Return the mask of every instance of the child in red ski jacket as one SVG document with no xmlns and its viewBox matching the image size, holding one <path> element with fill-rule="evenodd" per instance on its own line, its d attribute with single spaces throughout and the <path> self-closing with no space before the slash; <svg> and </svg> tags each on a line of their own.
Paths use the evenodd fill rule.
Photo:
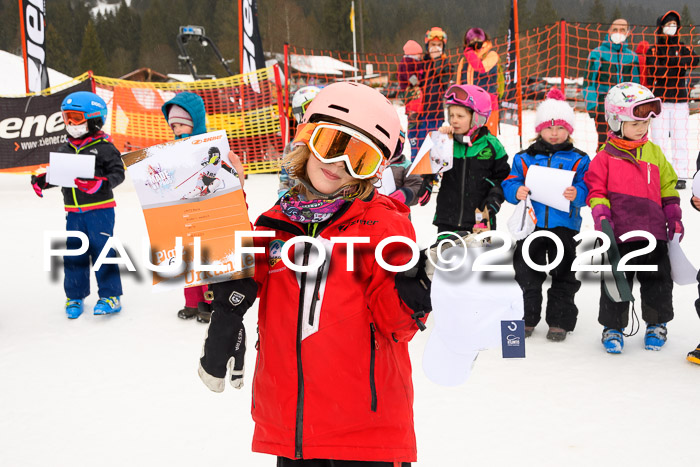
<svg viewBox="0 0 700 467">
<path fill-rule="evenodd" d="M 272 237 L 256 238 L 256 245 L 265 251 L 256 255 L 255 278 L 213 284 L 213 310 L 199 370 L 200 377 L 211 390 L 222 392 L 228 368 L 233 387 L 243 386 L 243 363 L 246 344 L 243 314 L 259 296 L 257 358 L 252 393 L 252 415 L 256 424 L 252 450 L 277 456 L 277 467 L 405 466 L 416 459 L 416 443 L 413 425 L 413 392 L 408 342 L 422 325 L 431 306 L 429 294 L 430 280 L 422 267 L 415 274 L 390 272 L 375 261 L 375 249 L 382 240 L 395 235 L 416 239 L 405 204 L 377 194 L 373 185 L 397 145 L 400 123 L 392 104 L 376 91 L 364 85 L 344 82 L 326 86 L 308 107 L 294 141 L 300 146 L 285 158 L 285 166 L 298 183 L 256 221 L 256 231 L 272 232 Z M 395 265 L 406 264 L 412 255 L 404 243 L 390 243 L 384 250 L 385 261 Z M 319 258 L 318 247 L 301 241 L 284 253 L 282 247 L 300 236 L 312 236 L 325 251 L 325 260 Z M 333 238 L 364 237 L 369 241 L 353 249 Z M 291 256 L 297 265 L 311 266 L 309 272 L 294 272 L 281 258 Z"/>
</svg>

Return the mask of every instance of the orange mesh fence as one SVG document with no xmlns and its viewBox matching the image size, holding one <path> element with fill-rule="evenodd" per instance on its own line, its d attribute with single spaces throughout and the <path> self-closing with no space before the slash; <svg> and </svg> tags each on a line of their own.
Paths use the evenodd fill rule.
<svg viewBox="0 0 700 467">
<path fill-rule="evenodd" d="M 641 81 L 665 101 L 664 114 L 652 122 L 651 138 L 660 145 L 682 179 L 693 175 L 700 144 L 699 130 L 700 126 L 700 70 L 692 44 L 697 43 L 700 35 L 695 26 L 684 26 L 679 30 L 680 42 L 691 45 L 678 48 L 653 47 L 657 42 L 656 27 L 632 25 L 622 53 L 606 38 L 610 25 L 560 22 L 520 33 L 519 39 L 520 55 L 520 84 L 522 88 L 522 102 L 517 102 L 514 88 L 505 87 L 503 70 L 506 62 L 506 37 L 495 37 L 490 42 L 491 49 L 480 53 L 479 58 L 486 69 L 493 60 L 492 50 L 500 60 L 485 72 L 478 71 L 465 60 L 463 47 L 448 48 L 440 59 L 412 62 L 401 54 L 354 54 L 350 52 L 313 50 L 290 46 L 286 59 L 290 75 L 289 90 L 291 97 L 298 88 L 308 85 L 323 86 L 334 81 L 347 80 L 357 81 L 375 87 L 395 103 L 415 150 L 425 133 L 440 126 L 444 120 L 444 93 L 452 82 L 479 84 L 492 94 L 494 112 L 487 125 L 511 154 L 535 137 L 534 124 L 536 106 L 553 86 L 563 88 L 567 101 L 576 109 L 574 140 L 577 147 L 593 156 L 606 131 L 601 102 L 610 86 L 626 80 Z M 514 112 L 507 110 L 518 106 L 522 108 L 522 136 L 514 125 Z M 682 75 L 676 80 L 663 79 L 673 73 Z M 415 86 L 407 80 L 415 74 L 418 82 Z M 626 64 L 636 60 L 636 67 Z"/>
<path fill-rule="evenodd" d="M 173 139 L 173 134 L 162 113 L 161 106 L 177 93 L 186 91 L 196 93 L 204 100 L 206 112 L 206 124 L 209 131 L 226 129 L 232 151 L 240 156 L 249 173 L 277 171 L 281 154 L 284 146 L 283 131 L 286 121 L 280 114 L 282 94 L 278 67 L 270 67 L 251 73 L 214 80 L 204 80 L 187 83 L 150 83 L 130 81 L 95 76 L 96 93 L 105 99 L 110 109 L 109 120 L 104 130 L 111 135 L 114 143 L 121 152 L 128 152 Z"/>
</svg>

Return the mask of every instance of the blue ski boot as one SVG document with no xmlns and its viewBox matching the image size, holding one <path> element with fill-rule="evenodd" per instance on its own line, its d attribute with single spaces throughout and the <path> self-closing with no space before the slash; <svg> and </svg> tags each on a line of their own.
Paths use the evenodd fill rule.
<svg viewBox="0 0 700 467">
<path fill-rule="evenodd" d="M 602 336 L 602 342 L 604 346 L 607 353 L 614 354 L 620 354 L 624 346 L 624 342 L 622 330 L 618 330 L 613 328 L 604 328 Z"/>
<path fill-rule="evenodd" d="M 656 325 L 648 324 L 647 327 L 644 340 L 645 344 L 645 349 L 650 350 L 659 351 L 665 343 L 667 339 L 667 332 L 666 323 Z"/>
<path fill-rule="evenodd" d="M 83 299 L 67 299 L 65 306 L 65 310 L 68 318 L 71 319 L 75 319 L 79 317 L 83 312 Z"/>
<path fill-rule="evenodd" d="M 116 313 L 121 311 L 121 306 L 119 297 L 101 297 L 98 301 L 94 308 L 94 315 L 103 315 Z"/>
</svg>

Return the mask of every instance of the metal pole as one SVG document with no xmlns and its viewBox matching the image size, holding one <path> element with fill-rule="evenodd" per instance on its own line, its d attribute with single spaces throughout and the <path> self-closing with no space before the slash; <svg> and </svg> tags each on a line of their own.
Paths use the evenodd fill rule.
<svg viewBox="0 0 700 467">
<path fill-rule="evenodd" d="M 243 52 L 243 19 L 242 4 L 243 0 L 238 0 L 238 25 L 239 47 L 239 70 L 240 74 L 244 74 L 244 70 L 243 59 L 244 59 Z"/>
<path fill-rule="evenodd" d="M 566 21 L 562 18 L 560 22 L 560 71 L 561 89 L 563 94 L 565 95 L 565 85 L 566 63 Z"/>
<path fill-rule="evenodd" d="M 355 24 L 354 4 L 354 0 L 351 3 L 351 22 L 353 37 L 353 65 L 355 69 L 355 77 L 357 77 L 357 54 L 356 39 Z"/>
<path fill-rule="evenodd" d="M 364 45 L 363 24 L 363 6 L 364 0 L 359 0 L 359 24 L 360 54 L 364 54 Z"/>
</svg>

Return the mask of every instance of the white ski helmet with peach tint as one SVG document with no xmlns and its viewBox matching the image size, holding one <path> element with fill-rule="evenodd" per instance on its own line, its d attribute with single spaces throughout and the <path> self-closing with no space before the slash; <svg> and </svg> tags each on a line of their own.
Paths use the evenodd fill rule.
<svg viewBox="0 0 700 467">
<path fill-rule="evenodd" d="M 329 122 L 347 126 L 361 132 L 373 140 L 382 151 L 386 159 L 390 158 L 396 147 L 400 131 L 400 122 L 398 114 L 389 100 L 377 90 L 363 84 L 347 82 L 337 82 L 324 87 L 317 95 L 309 105 L 300 123 L 306 123 Z"/>
</svg>

